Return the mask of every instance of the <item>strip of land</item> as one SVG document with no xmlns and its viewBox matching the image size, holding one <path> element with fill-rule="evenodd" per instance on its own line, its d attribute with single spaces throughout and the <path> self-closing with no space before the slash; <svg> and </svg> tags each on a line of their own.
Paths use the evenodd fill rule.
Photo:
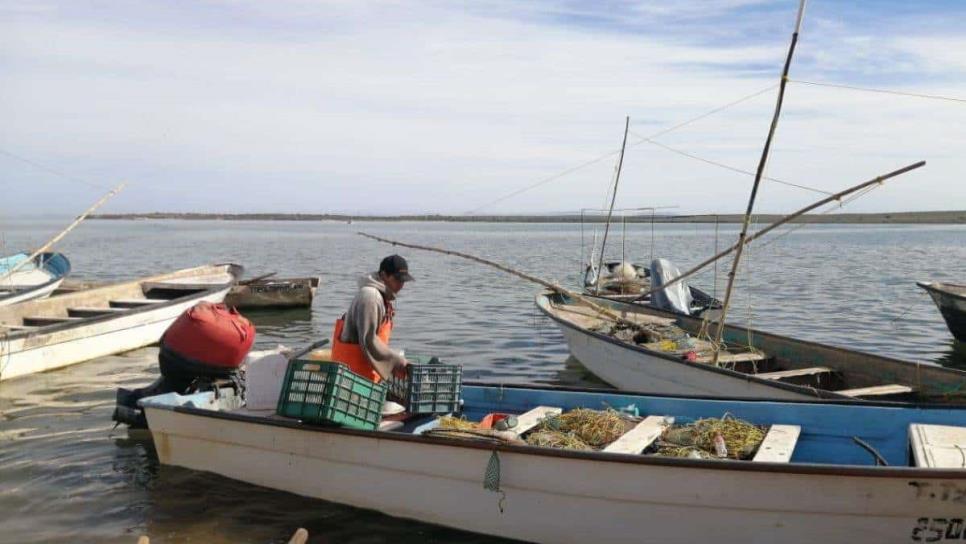
<svg viewBox="0 0 966 544">
<path fill-rule="evenodd" d="M 586 223 L 603 222 L 607 219 L 601 215 L 558 214 L 548 215 L 438 215 L 434 214 L 385 216 L 379 215 L 317 214 L 262 213 L 182 213 L 152 212 L 148 213 L 107 214 L 92 215 L 91 219 L 114 220 L 211 220 L 234 221 L 332 221 L 341 222 L 364 221 L 487 222 L 508 223 Z M 792 222 L 818 224 L 966 224 L 966 210 L 956 211 L 826 214 L 801 216 Z M 702 215 L 644 215 L 627 216 L 623 219 L 630 223 L 696 223 L 739 223 L 744 219 L 742 214 Z M 785 217 L 778 214 L 755 214 L 756 223 L 770 223 Z"/>
</svg>

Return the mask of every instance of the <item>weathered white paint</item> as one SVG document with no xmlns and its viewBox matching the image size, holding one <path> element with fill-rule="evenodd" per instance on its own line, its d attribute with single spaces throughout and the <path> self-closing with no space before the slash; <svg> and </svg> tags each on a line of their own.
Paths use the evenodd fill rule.
<svg viewBox="0 0 966 544">
<path fill-rule="evenodd" d="M 230 265 L 184 270 L 152 278 L 190 278 L 193 271 L 211 281 L 209 290 L 173 301 L 163 301 L 154 305 L 115 313 L 102 318 L 79 319 L 70 327 L 40 327 L 27 331 L 15 331 L 0 335 L 0 380 L 4 381 L 29 374 L 63 367 L 103 356 L 131 350 L 158 342 L 166 329 L 181 313 L 200 301 L 222 302 L 235 277 L 228 271 Z M 14 322 L 26 316 L 65 316 L 69 308 L 107 306 L 109 301 L 132 297 L 141 293 L 140 282 L 135 281 L 92 289 L 4 308 L 0 315 L 0 324 Z M 220 275 L 213 274 L 220 269 Z"/>
<path fill-rule="evenodd" d="M 729 470 L 722 461 L 708 461 L 702 466 L 673 466 L 559 457 L 534 453 L 501 452 L 501 488 L 505 492 L 504 511 L 499 510 L 501 495 L 483 489 L 483 476 L 491 450 L 385 438 L 387 434 L 358 435 L 266 425 L 258 420 L 236 421 L 148 406 L 145 410 L 161 463 L 212 472 L 245 482 L 468 531 L 538 542 L 567 543 L 713 542 L 772 543 L 911 543 L 921 520 L 963 518 L 964 503 L 925 493 L 907 477 L 845 474 L 796 474 L 792 465 L 766 465 L 769 470 L 749 471 Z M 962 489 L 961 479 L 926 479 L 936 489 Z"/>
<path fill-rule="evenodd" d="M 702 367 L 703 363 L 686 363 L 667 359 L 602 340 L 586 332 L 562 325 L 560 328 L 568 344 L 571 355 L 598 377 L 619 389 L 638 392 L 678 395 L 705 395 L 756 398 L 785 399 L 809 399 L 813 396 L 782 389 L 739 377 L 711 371 Z"/>
</svg>

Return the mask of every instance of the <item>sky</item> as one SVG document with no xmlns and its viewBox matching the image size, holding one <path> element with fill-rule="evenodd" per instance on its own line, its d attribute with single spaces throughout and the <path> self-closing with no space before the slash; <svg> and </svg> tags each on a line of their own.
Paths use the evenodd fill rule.
<svg viewBox="0 0 966 544">
<path fill-rule="evenodd" d="M 285 0 L 0 2 L 0 214 L 78 213 L 120 181 L 128 187 L 104 207 L 103 212 L 272 212 L 377 214 L 554 213 L 601 207 L 613 178 L 626 115 L 631 125 L 616 204 L 620 207 L 662 206 L 681 214 L 743 212 L 754 177 L 667 150 L 672 149 L 748 172 L 756 168 L 775 104 L 778 81 L 795 21 L 798 0 L 726 0 L 414 2 Z M 807 189 L 764 181 L 755 208 L 762 213 L 788 213 L 841 189 L 920 160 L 928 166 L 896 179 L 842 208 L 843 212 L 966 210 L 966 54 L 966 2 L 959 0 L 812 0 L 808 6 L 766 175 Z M 958 98 L 939 100 L 810 85 L 799 80 Z M 643 139 L 751 95 L 749 99 L 655 138 L 664 148 Z"/>
</svg>

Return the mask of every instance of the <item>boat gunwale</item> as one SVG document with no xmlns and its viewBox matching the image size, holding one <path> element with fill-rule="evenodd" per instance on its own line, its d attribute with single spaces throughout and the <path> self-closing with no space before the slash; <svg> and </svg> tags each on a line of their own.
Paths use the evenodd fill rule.
<svg viewBox="0 0 966 544">
<path fill-rule="evenodd" d="M 551 306 L 547 291 L 536 294 L 536 305 L 547 317 L 569 328 L 623 348 L 632 350 L 669 361 L 706 371 L 716 372 L 734 378 L 743 378 L 752 382 L 802 394 L 814 398 L 826 400 L 847 400 L 853 403 L 862 400 L 839 394 L 834 391 L 800 386 L 783 382 L 759 378 L 752 374 L 743 373 L 720 367 L 706 366 L 698 366 L 667 354 L 628 343 L 582 327 L 552 313 L 551 309 L 541 304 L 541 299 L 547 299 L 547 306 Z M 857 351 L 832 345 L 794 338 L 750 328 L 726 324 L 726 330 L 730 329 L 734 332 L 747 333 L 784 342 L 837 352 L 846 355 L 877 359 L 885 363 L 906 366 L 922 366 L 921 362 L 907 361 L 886 356 Z M 697 319 L 691 316 L 684 316 L 652 308 L 590 295 L 589 298 L 630 306 L 639 314 L 677 320 L 686 318 Z M 930 369 L 948 375 L 963 374 L 962 378 L 966 379 L 966 372 L 936 365 L 928 365 Z M 898 401 L 881 401 L 896 406 L 920 405 L 921 403 Z"/>
<path fill-rule="evenodd" d="M 389 431 L 352 429 L 343 427 L 305 424 L 297 420 L 274 419 L 257 415 L 214 410 L 204 408 L 147 403 L 142 407 L 146 410 L 155 409 L 190 415 L 250 424 L 329 434 L 356 436 L 377 440 L 389 440 L 427 445 L 438 445 L 494 452 L 502 452 L 536 456 L 612 463 L 663 466 L 709 470 L 734 470 L 761 473 L 824 475 L 883 478 L 948 479 L 966 479 L 966 470 L 901 466 L 838 465 L 834 464 L 754 462 L 728 459 L 697 459 L 571 450 L 548 448 L 526 445 L 492 444 L 446 437 L 434 437 Z M 469 382 L 463 385 L 495 388 L 500 387 L 573 392 L 602 393 L 599 389 L 544 387 L 518 384 L 481 384 Z M 779 401 L 764 399 L 727 399 L 740 401 L 774 403 Z M 922 409 L 941 409 L 950 410 L 949 406 L 929 405 L 915 407 Z M 653 397 L 661 396 L 641 393 L 619 392 L 625 394 Z M 854 403 L 835 402 L 840 405 L 854 406 Z M 814 406 L 814 401 L 796 401 Z M 884 407 L 897 408 L 894 404 L 886 403 Z M 689 398 L 673 395 L 663 395 L 672 398 Z M 178 430 L 167 432 L 178 436 Z"/>
<path fill-rule="evenodd" d="M 956 284 L 952 284 L 944 282 L 925 282 L 917 281 L 916 284 L 921 288 L 931 295 L 935 294 L 966 302 L 966 294 L 962 294 L 949 291 L 939 286 L 953 285 L 953 286 L 966 288 L 966 286 Z"/>
<path fill-rule="evenodd" d="M 29 338 L 33 336 L 50 334 L 102 323 L 130 316 L 134 316 L 166 308 L 183 303 L 193 298 L 203 298 L 224 290 L 231 288 L 240 276 L 243 270 L 243 266 L 233 263 L 221 263 L 210 265 L 202 265 L 196 269 L 226 267 L 226 273 L 233 276 L 233 280 L 220 285 L 214 285 L 208 289 L 187 294 L 161 303 L 126 309 L 122 312 L 87 317 L 46 326 L 39 327 L 35 330 L 20 330 L 4 333 L 2 337 L 5 342 Z M 158 277 L 162 277 L 191 269 L 178 270 L 167 274 L 129 281 L 109 284 L 94 288 L 90 290 L 109 289 L 119 286 L 155 281 Z M 45 300 L 54 300 L 61 296 L 70 296 L 76 293 L 66 293 L 52 297 Z"/>
</svg>

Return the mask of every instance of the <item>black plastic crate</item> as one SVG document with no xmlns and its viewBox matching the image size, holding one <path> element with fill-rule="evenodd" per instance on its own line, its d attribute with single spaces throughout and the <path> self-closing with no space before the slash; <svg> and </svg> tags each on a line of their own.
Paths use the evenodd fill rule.
<svg viewBox="0 0 966 544">
<path fill-rule="evenodd" d="M 410 364 L 407 368 L 407 376 L 404 380 L 394 377 L 388 381 L 388 397 L 406 407 L 407 411 L 412 414 L 446 414 L 459 411 L 461 404 L 462 380 L 462 365 L 443 364 L 436 358 L 415 357 L 409 356 Z"/>
</svg>

